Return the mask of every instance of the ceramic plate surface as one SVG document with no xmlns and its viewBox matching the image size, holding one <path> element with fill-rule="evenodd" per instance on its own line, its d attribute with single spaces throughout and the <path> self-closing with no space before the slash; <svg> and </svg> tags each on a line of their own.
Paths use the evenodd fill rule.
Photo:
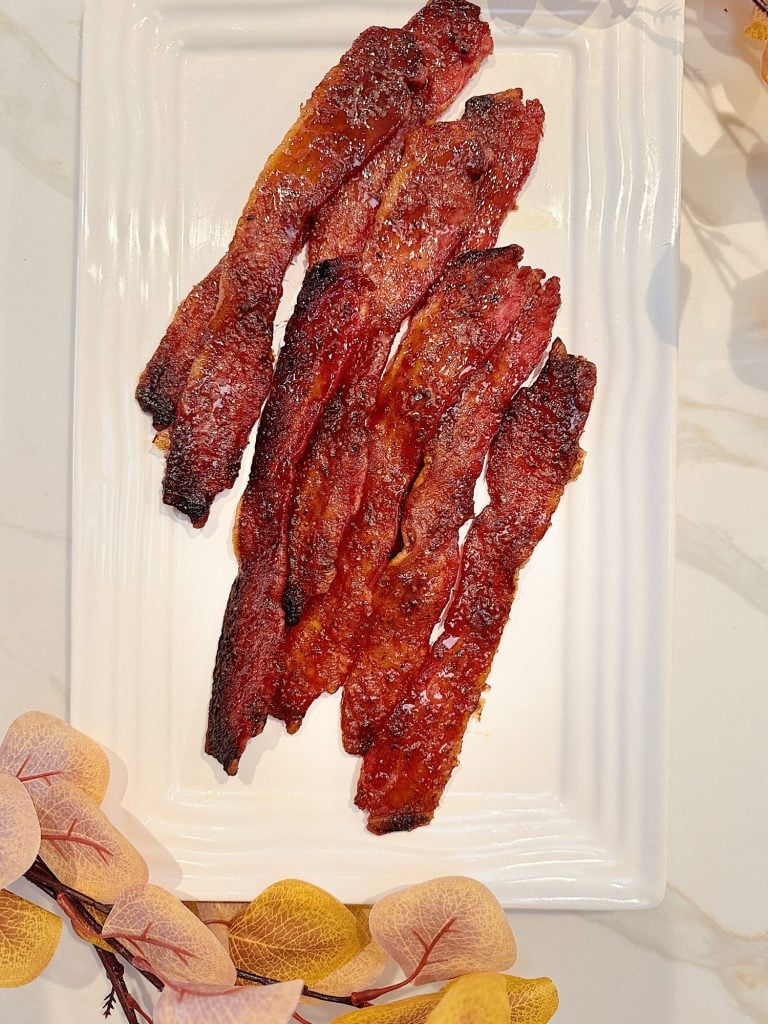
<svg viewBox="0 0 768 1024">
<path fill-rule="evenodd" d="M 492 0 L 486 7 L 496 49 L 466 95 L 519 86 L 546 106 L 546 131 L 537 165 L 500 240 L 524 245 L 527 262 L 562 278 L 563 304 L 556 329 L 569 348 L 597 362 L 599 388 L 583 443 L 588 452 L 583 476 L 568 489 L 550 531 L 528 565 L 492 673 L 482 721 L 472 719 L 461 760 L 433 824 L 414 833 L 374 838 L 352 803 L 357 765 L 341 751 L 337 728 L 338 696 L 319 700 L 293 739 L 274 721 L 243 757 L 240 778 L 229 779 L 201 752 L 212 667 L 225 600 L 236 569 L 229 533 L 243 481 L 216 503 L 207 528 L 197 533 L 159 501 L 163 459 L 151 446 L 151 426 L 132 398 L 135 382 L 181 297 L 221 256 L 257 172 L 319 79 L 367 24 L 403 25 L 418 2 L 91 0 L 87 5 L 83 53 L 82 164 L 74 467 L 71 718 L 110 748 L 116 775 L 113 814 L 146 855 L 154 880 L 194 899 L 247 899 L 278 877 L 304 877 L 350 901 L 366 900 L 395 886 L 442 874 L 466 873 L 485 881 L 506 905 L 577 907 L 647 906 L 659 898 L 664 886 L 667 653 L 675 402 L 676 263 L 683 2 L 522 4 Z M 278 324 L 288 317 L 303 272 L 299 265 L 290 270 Z"/>
</svg>

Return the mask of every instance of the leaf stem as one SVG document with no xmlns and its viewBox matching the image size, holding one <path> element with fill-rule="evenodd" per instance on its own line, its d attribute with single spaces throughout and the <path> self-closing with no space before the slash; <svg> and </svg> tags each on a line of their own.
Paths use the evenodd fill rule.
<svg viewBox="0 0 768 1024">
<path fill-rule="evenodd" d="M 104 968 L 115 995 L 129 1024 L 138 1024 L 136 1013 L 135 1001 L 128 991 L 124 979 L 124 969 L 114 953 L 108 952 L 99 947 L 95 947 L 98 956 Z"/>
<path fill-rule="evenodd" d="M 384 987 L 370 989 L 359 992 L 352 993 L 351 998 L 353 1006 L 362 1006 L 375 1000 L 384 995 L 400 989 L 412 983 L 428 964 L 430 957 L 438 943 L 448 932 L 455 923 L 455 918 L 451 918 L 442 926 L 428 944 L 418 933 L 414 932 L 424 951 L 422 956 L 412 972 L 406 977 L 400 981 Z"/>
<path fill-rule="evenodd" d="M 316 991 L 305 985 L 302 991 L 302 995 L 322 1001 L 355 1007 L 362 1005 L 361 1003 L 352 1002 L 353 996 L 330 995 Z M 279 979 L 275 979 L 264 976 L 243 970 L 237 968 L 237 978 L 259 985 L 265 985 L 280 984 Z"/>
</svg>

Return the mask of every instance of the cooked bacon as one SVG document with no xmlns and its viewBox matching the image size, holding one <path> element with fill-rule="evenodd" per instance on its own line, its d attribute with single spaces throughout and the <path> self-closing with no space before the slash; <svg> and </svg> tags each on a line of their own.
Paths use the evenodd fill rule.
<svg viewBox="0 0 768 1024">
<path fill-rule="evenodd" d="M 315 90 L 294 126 L 267 162 L 247 202 L 221 270 L 217 305 L 180 396 L 173 425 L 163 499 L 188 514 L 196 525 L 203 525 L 215 493 L 231 485 L 237 473 L 242 452 L 272 378 L 272 328 L 286 266 L 302 246 L 311 217 L 329 196 L 396 133 L 415 101 L 414 96 L 430 86 L 424 59 L 414 38 L 402 30 L 373 28 L 364 32 Z"/>
<path fill-rule="evenodd" d="M 541 287 L 542 271 L 521 271 L 524 308 L 491 349 L 482 365 L 469 378 L 456 404 L 443 416 L 438 429 L 424 450 L 424 467 L 407 498 L 401 526 L 403 546 L 388 567 L 398 506 L 385 493 L 381 505 L 389 527 L 378 545 L 376 480 L 371 480 L 370 503 L 360 509 L 342 567 L 329 592 L 310 606 L 303 620 L 287 636 L 286 675 L 273 704 L 273 712 L 286 721 L 289 731 L 296 731 L 312 701 L 325 690 L 332 692 L 345 682 L 342 704 L 342 736 L 347 751 L 361 753 L 400 696 L 400 674 L 423 654 L 434 622 L 445 603 L 454 578 L 458 549 L 458 529 L 471 514 L 474 485 L 509 398 L 535 368 L 550 341 L 552 324 L 559 305 L 559 282 L 554 278 Z M 371 558 L 367 558 L 366 543 L 371 545 Z"/>
<path fill-rule="evenodd" d="M 284 603 L 290 622 L 297 622 L 306 601 L 328 589 L 333 578 L 341 539 L 359 502 L 365 478 L 369 412 L 378 392 L 378 374 L 386 356 L 382 351 L 374 364 L 352 365 L 333 402 L 329 406 L 300 464 L 291 518 L 289 541 L 289 573 Z M 470 124 L 484 142 L 491 164 L 481 183 L 481 202 L 462 247 L 462 251 L 492 245 L 505 215 L 513 208 L 520 189 L 532 165 L 542 128 L 543 111 L 538 100 L 523 102 L 521 91 L 517 89 L 468 100 L 463 120 Z"/>
<path fill-rule="evenodd" d="M 559 282 L 553 278 L 532 295 L 511 333 L 500 343 L 490 360 L 470 381 L 457 403 L 447 414 L 426 453 L 424 468 L 407 500 L 401 528 L 403 547 L 380 577 L 372 596 L 367 631 L 359 631 L 353 648 L 352 670 L 346 679 L 341 712 L 343 744 L 348 752 L 364 753 L 402 695 L 410 673 L 423 660 L 433 628 L 447 602 L 459 562 L 459 528 L 472 516 L 474 489 L 493 438 L 513 394 L 537 367 L 550 341 L 553 323 L 559 306 Z"/>
<path fill-rule="evenodd" d="M 334 599 L 344 588 L 340 580 L 377 574 L 388 559 L 396 539 L 403 498 L 417 471 L 424 445 L 434 431 L 444 410 L 452 404 L 463 385 L 464 374 L 475 368 L 518 315 L 525 294 L 528 272 L 517 269 L 523 251 L 515 245 L 504 249 L 470 253 L 456 259 L 433 288 L 413 320 L 381 384 L 371 419 L 367 458 L 357 463 L 367 468 L 359 509 L 351 521 L 339 554 L 338 581 L 333 589 Z M 308 558 L 308 564 L 290 565 L 283 602 L 289 627 L 300 619 L 304 596 L 299 580 L 306 581 L 315 592 L 325 592 L 337 572 L 335 544 L 326 544 L 323 532 L 313 545 L 294 543 L 291 555 Z M 336 472 L 344 463 L 345 436 L 338 436 L 339 451 L 326 461 L 314 479 L 317 520 L 325 508 L 325 521 L 344 524 L 347 506 L 354 500 L 347 492 L 350 474 Z M 336 418 L 342 410 L 337 394 L 323 419 Z"/>
<path fill-rule="evenodd" d="M 179 396 L 183 390 L 192 364 L 200 349 L 201 338 L 215 310 L 218 299 L 220 277 L 223 260 L 221 260 L 203 280 L 195 286 L 179 306 L 173 319 L 154 354 L 141 374 L 136 392 L 137 401 L 143 410 L 151 415 L 156 430 L 164 431 L 173 421 Z"/>
<path fill-rule="evenodd" d="M 311 271 L 298 308 L 288 327 L 278 362 L 275 383 L 262 416 L 249 483 L 240 505 L 236 530 L 239 573 L 231 592 L 216 663 L 206 748 L 232 774 L 248 739 L 261 731 L 279 673 L 284 626 L 281 602 L 286 576 L 287 524 L 296 465 L 322 409 L 331 396 L 351 352 L 390 346 L 399 326 L 444 269 L 461 240 L 463 227 L 476 211 L 480 177 L 487 164 L 484 150 L 471 129 L 462 121 L 417 128 L 409 135 L 402 163 L 386 191 L 359 263 L 340 261 L 319 264 Z"/>
<path fill-rule="evenodd" d="M 476 710 L 517 589 L 519 572 L 548 528 L 567 483 L 578 475 L 584 455 L 578 444 L 591 404 L 595 382 L 595 366 L 583 358 L 567 355 L 562 342 L 555 343 L 544 371 L 532 387 L 521 390 L 513 400 L 490 452 L 487 479 L 490 501 L 471 526 L 464 548 L 458 585 L 449 606 L 443 630 L 414 676 L 407 692 L 365 756 L 357 788 L 356 805 L 368 813 L 368 829 L 376 834 L 413 829 L 430 822 L 458 760 L 467 721 Z"/>
<path fill-rule="evenodd" d="M 404 28 L 413 34 L 424 56 L 429 74 L 429 87 L 411 107 L 409 120 L 389 142 L 317 212 L 310 235 L 308 252 L 310 265 L 324 259 L 358 256 L 363 248 L 367 234 L 384 191 L 400 161 L 407 132 L 421 122 L 433 120 L 443 113 L 477 71 L 484 58 L 492 51 L 492 41 L 488 24 L 480 20 L 480 9 L 466 0 L 433 0 L 415 14 Z"/>
</svg>

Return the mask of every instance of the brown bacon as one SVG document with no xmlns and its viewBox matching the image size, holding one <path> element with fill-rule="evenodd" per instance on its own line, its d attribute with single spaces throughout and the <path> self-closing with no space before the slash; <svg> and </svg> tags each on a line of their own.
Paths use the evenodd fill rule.
<svg viewBox="0 0 768 1024">
<path fill-rule="evenodd" d="M 367 632 L 359 633 L 353 647 L 352 670 L 346 680 L 341 712 L 343 744 L 349 753 L 364 753 L 401 696 L 410 674 L 426 654 L 432 629 L 446 604 L 459 562 L 459 529 L 472 515 L 475 485 L 510 398 L 537 367 L 548 345 L 559 304 L 559 282 L 553 278 L 533 294 L 512 332 L 501 342 L 488 363 L 470 381 L 456 405 L 447 414 L 425 456 L 425 466 L 406 503 L 402 526 L 403 547 L 380 577 L 372 595 Z"/>
<path fill-rule="evenodd" d="M 278 361 L 275 384 L 262 416 L 249 483 L 240 506 L 236 530 L 240 570 L 230 595 L 216 663 L 206 748 L 233 774 L 247 739 L 261 731 L 280 669 L 284 622 L 281 599 L 285 584 L 287 525 L 295 468 L 317 418 L 334 389 L 352 349 L 388 348 L 402 321 L 421 300 L 432 281 L 439 276 L 461 240 L 464 225 L 475 214 L 480 177 L 486 166 L 485 154 L 473 131 L 462 121 L 417 128 L 409 135 L 402 163 L 387 189 L 359 263 L 325 262 L 313 267 Z"/>
<path fill-rule="evenodd" d="M 300 464 L 291 518 L 289 541 L 289 573 L 284 603 L 291 622 L 296 622 L 307 600 L 326 591 L 333 579 L 338 550 L 346 528 L 358 504 L 366 472 L 366 447 L 368 439 L 368 416 L 378 390 L 378 374 L 387 354 L 381 353 L 374 364 L 351 365 L 344 383 L 328 408 Z M 481 201 L 467 234 L 473 243 L 462 242 L 462 251 L 492 245 L 505 215 L 513 208 L 520 189 L 531 168 L 543 127 L 543 110 L 538 100 L 523 102 L 521 91 L 517 89 L 468 100 L 463 120 L 470 124 L 484 141 L 491 163 L 481 182 Z"/>
<path fill-rule="evenodd" d="M 137 401 L 143 410 L 152 416 L 153 425 L 157 431 L 165 430 L 173 421 L 179 396 L 183 390 L 192 364 L 200 349 L 201 337 L 215 310 L 218 299 L 220 274 L 223 262 L 222 259 L 207 276 L 195 286 L 179 306 L 173 319 L 154 354 L 141 374 L 136 392 Z"/>
<path fill-rule="evenodd" d="M 406 134 L 412 126 L 439 117 L 473 77 L 483 60 L 493 50 L 489 26 L 479 18 L 479 8 L 465 0 L 433 0 L 415 14 L 405 26 L 405 30 L 412 33 L 424 55 L 429 72 L 429 87 L 412 106 L 409 120 L 391 140 L 317 212 L 310 235 L 308 252 L 310 265 L 323 259 L 358 256 L 362 250 L 367 234 L 384 191 L 401 158 Z"/>
<path fill-rule="evenodd" d="M 368 829 L 376 835 L 412 829 L 430 822 L 458 759 L 467 722 L 477 707 L 517 589 L 518 575 L 547 529 L 567 483 L 578 475 L 584 455 L 578 444 L 591 404 L 595 381 L 595 367 L 585 359 L 567 355 L 563 344 L 556 341 L 544 371 L 532 387 L 521 390 L 511 404 L 491 449 L 487 477 L 490 502 L 476 519 L 467 536 L 457 588 L 449 606 L 442 635 L 437 638 L 400 703 L 364 758 L 355 804 L 368 813 Z"/>
<path fill-rule="evenodd" d="M 343 563 L 343 571 L 325 596 L 312 604 L 298 626 L 287 637 L 286 676 L 272 708 L 295 732 L 313 700 L 326 689 L 331 693 L 346 681 L 342 705 L 342 737 L 347 751 L 360 754 L 398 699 L 401 674 L 426 647 L 433 624 L 448 596 L 458 555 L 458 529 L 472 512 L 473 489 L 489 446 L 510 396 L 531 373 L 547 348 L 559 302 L 559 282 L 554 278 L 541 288 L 542 272 L 528 270 L 523 273 L 525 308 L 495 345 L 484 364 L 469 379 L 456 404 L 445 415 L 424 453 L 424 467 L 407 499 L 401 527 L 403 547 L 385 570 L 391 535 L 366 558 L 365 545 L 375 543 L 377 500 L 372 479 L 371 503 L 360 514 L 361 544 L 355 543 Z M 370 521 L 371 533 L 365 531 L 365 519 Z M 381 510 L 387 511 L 386 497 Z"/>
<path fill-rule="evenodd" d="M 214 495 L 232 484 L 238 470 L 242 452 L 272 378 L 272 328 L 286 266 L 301 247 L 312 214 L 359 167 L 390 140 L 410 111 L 414 93 L 427 87 L 428 79 L 422 55 L 412 35 L 401 31 L 375 28 L 365 31 L 314 91 L 299 119 L 267 162 L 251 193 L 222 266 L 217 305 L 203 338 L 178 404 L 172 430 L 163 499 L 187 514 L 197 526 L 205 522 Z"/>
</svg>

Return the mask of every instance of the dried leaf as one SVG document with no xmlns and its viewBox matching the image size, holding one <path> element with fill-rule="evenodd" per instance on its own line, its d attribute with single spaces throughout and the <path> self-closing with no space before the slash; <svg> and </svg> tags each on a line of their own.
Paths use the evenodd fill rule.
<svg viewBox="0 0 768 1024">
<path fill-rule="evenodd" d="M 423 962 L 413 983 L 422 984 L 449 979 L 472 972 L 505 970 L 513 964 L 516 956 L 515 939 L 501 906 L 491 892 L 478 881 L 458 876 L 447 876 L 418 884 L 383 897 L 371 910 L 370 926 L 373 937 L 410 977 Z"/>
<path fill-rule="evenodd" d="M 345 964 L 360 952 L 363 945 L 356 920 L 351 911 L 327 892 L 309 883 L 296 880 L 284 880 L 267 888 L 230 924 L 229 937 L 231 954 L 238 968 L 284 981 L 301 976 L 310 986 Z"/>
<path fill-rule="evenodd" d="M 312 984 L 312 988 L 321 993 L 347 996 L 354 992 L 369 988 L 378 980 L 389 962 L 388 955 L 371 936 L 368 923 L 371 908 L 363 905 L 349 905 L 348 908 L 357 921 L 358 933 L 362 946 L 359 952 L 347 962 L 325 977 Z M 306 999 L 307 1002 L 317 1002 L 317 1000 Z"/>
<path fill-rule="evenodd" d="M 504 975 L 510 1007 L 510 1024 L 546 1024 L 557 1011 L 559 1003 L 558 992 L 552 980 L 546 977 L 533 979 L 527 979 Z"/>
<path fill-rule="evenodd" d="M 247 986 L 232 988 L 223 992 L 177 991 L 170 987 L 164 989 L 153 1010 L 154 1024 L 259 1024 L 288 1024 L 296 1008 L 302 988 L 302 981 L 290 981 L 285 983 L 261 987 Z"/>
<path fill-rule="evenodd" d="M 247 908 L 248 904 L 243 902 L 201 902 L 189 907 L 216 937 L 224 948 L 229 952 L 229 923 Z"/>
<path fill-rule="evenodd" d="M 112 903 L 126 886 L 147 880 L 148 872 L 147 866 L 140 854 L 108 820 L 98 805 L 77 786 L 67 781 L 61 781 L 33 796 L 41 826 L 40 856 L 64 884 L 101 902 Z"/>
<path fill-rule="evenodd" d="M 430 1015 L 442 998 L 443 992 L 412 997 L 368 1008 L 353 1011 L 336 1018 L 333 1024 L 425 1024 Z"/>
<path fill-rule="evenodd" d="M 749 23 L 744 30 L 744 34 L 748 37 L 764 41 L 768 41 L 768 14 L 756 8 L 752 11 L 752 17 Z"/>
<path fill-rule="evenodd" d="M 0 746 L 0 771 L 16 776 L 26 785 L 35 798 L 56 781 L 66 780 L 78 786 L 99 804 L 107 789 L 110 771 L 106 753 L 94 740 L 57 717 L 42 712 L 32 711 L 24 714 L 11 723 Z"/>
<path fill-rule="evenodd" d="M 761 62 L 761 76 L 764 82 L 768 85 L 768 42 L 763 51 Z"/>
<path fill-rule="evenodd" d="M 499 975 L 505 981 L 509 1006 L 509 1024 L 546 1024 L 558 1009 L 559 1001 L 557 990 L 550 978 L 527 979 L 508 975 Z M 456 979 L 444 987 L 443 992 L 446 992 L 463 979 Z"/>
<path fill-rule="evenodd" d="M 234 986 L 236 978 L 235 968 L 230 958 L 206 926 L 171 893 L 155 885 L 137 884 L 123 890 L 116 900 L 103 928 L 103 935 L 119 940 L 132 952 L 143 959 L 162 976 L 170 978 L 176 983 L 188 983 L 226 988 Z"/>
<path fill-rule="evenodd" d="M 33 980 L 45 969 L 57 948 L 62 928 L 62 921 L 58 916 L 6 890 L 1 890 L 0 895 L 0 987 L 6 988 L 21 986 Z"/>
<path fill-rule="evenodd" d="M 428 1017 L 427 1024 L 508 1024 L 510 1011 L 505 980 L 501 974 L 484 972 L 470 974 L 456 980 L 454 984 L 447 988 L 437 1006 Z"/>
<path fill-rule="evenodd" d="M 0 888 L 7 886 L 18 879 L 31 865 L 37 856 L 40 846 L 40 828 L 36 812 L 30 796 L 25 787 L 18 779 L 9 775 L 0 775 Z"/>
</svg>

